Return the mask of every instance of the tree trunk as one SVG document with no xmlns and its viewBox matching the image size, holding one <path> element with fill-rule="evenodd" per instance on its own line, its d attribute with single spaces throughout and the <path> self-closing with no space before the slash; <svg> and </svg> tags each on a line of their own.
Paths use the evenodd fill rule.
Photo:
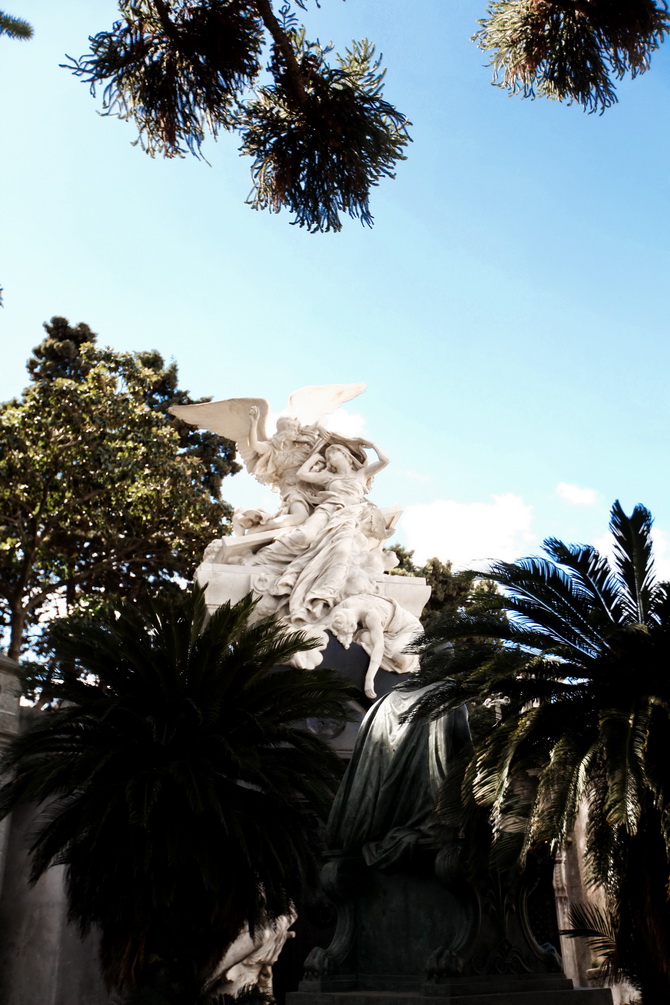
<svg viewBox="0 0 670 1005">
<path fill-rule="evenodd" d="M 10 643 L 8 651 L 8 657 L 16 661 L 19 661 L 23 645 L 23 638 L 25 627 L 27 612 L 22 607 L 14 608 L 11 612 L 11 628 Z"/>
</svg>

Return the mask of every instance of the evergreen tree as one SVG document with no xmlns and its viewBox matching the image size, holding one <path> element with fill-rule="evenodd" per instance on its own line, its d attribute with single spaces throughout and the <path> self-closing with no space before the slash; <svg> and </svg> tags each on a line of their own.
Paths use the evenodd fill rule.
<svg viewBox="0 0 670 1005">
<path fill-rule="evenodd" d="M 0 11 L 0 36 L 4 34 L 13 39 L 28 39 L 32 37 L 33 33 L 33 29 L 31 25 L 23 19 L 12 16 L 3 11 Z"/>
<path fill-rule="evenodd" d="M 90 38 L 90 52 L 65 64 L 95 92 L 102 92 L 102 113 L 136 123 L 140 145 L 152 156 L 201 155 L 206 134 L 233 133 L 241 139 L 241 152 L 252 157 L 253 192 L 249 200 L 253 208 L 292 212 L 295 222 L 311 231 L 339 231 L 345 213 L 371 226 L 370 192 L 385 177 L 392 177 L 409 141 L 407 118 L 382 96 L 384 72 L 369 41 L 354 41 L 342 55 L 307 38 L 295 8 L 306 9 L 306 0 L 118 0 L 119 20 Z M 649 68 L 651 56 L 668 34 L 670 21 L 664 0 L 491 0 L 475 40 L 491 58 L 495 83 L 527 98 L 539 95 L 580 104 L 589 111 L 602 111 L 616 101 L 615 82 L 627 74 L 634 77 Z M 33 30 L 25 22 L 0 12 L 0 33 L 28 38 Z M 270 55 L 264 66 L 263 53 L 267 45 Z"/>
<path fill-rule="evenodd" d="M 541 96 L 581 104 L 586 111 L 603 111 L 617 100 L 615 82 L 628 73 L 634 77 L 648 69 L 652 54 L 663 41 L 670 28 L 667 4 L 661 0 L 514 0 L 492 0 L 475 39 L 483 50 L 490 54 L 495 83 L 525 97 Z"/>
<path fill-rule="evenodd" d="M 479 602 L 482 592 L 487 592 L 489 584 L 481 584 L 476 573 L 467 571 L 454 572 L 452 561 L 443 562 L 435 557 L 429 559 L 421 566 L 414 565 L 413 552 L 398 544 L 392 544 L 388 550 L 393 552 L 400 561 L 391 574 L 424 577 L 431 588 L 431 595 L 424 608 L 421 619 L 426 630 L 432 628 L 445 614 Z"/>
<path fill-rule="evenodd" d="M 233 444 L 171 418 L 168 408 L 191 400 L 178 386 L 176 365 L 165 367 L 158 353 L 120 353 L 97 346 L 95 334 L 85 325 L 70 326 L 64 318 L 54 318 L 46 327 L 47 335 L 27 364 L 32 382 L 20 398 L 0 405 L 0 625 L 9 635 L 9 655 L 18 659 L 29 631 L 61 601 L 71 609 L 82 592 L 136 597 L 148 581 L 170 583 L 177 576 L 190 577 L 208 541 L 227 530 L 230 510 L 220 497 L 221 479 L 236 469 Z"/>
<path fill-rule="evenodd" d="M 340 230 L 342 212 L 372 224 L 369 202 L 370 191 L 384 176 L 391 176 L 407 142 L 406 118 L 382 97 L 383 75 L 373 47 L 365 39 L 331 60 L 329 48 L 307 40 L 288 1 L 275 10 L 270 0 L 119 0 L 120 20 L 91 38 L 91 52 L 67 64 L 93 91 L 102 87 L 103 113 L 135 121 L 142 147 L 151 155 L 182 156 L 187 150 L 199 157 L 207 131 L 215 137 L 223 130 L 240 135 L 242 152 L 251 156 L 254 190 L 251 205 L 276 212 L 287 207 L 299 225 L 314 231 Z M 262 51 L 267 41 L 271 51 L 263 76 Z"/>
</svg>

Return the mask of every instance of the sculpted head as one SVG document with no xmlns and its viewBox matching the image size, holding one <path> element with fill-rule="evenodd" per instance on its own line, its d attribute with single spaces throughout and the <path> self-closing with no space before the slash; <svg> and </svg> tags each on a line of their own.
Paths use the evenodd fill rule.
<svg viewBox="0 0 670 1005">
<path fill-rule="evenodd" d="M 349 451 L 344 447 L 338 444 L 332 444 L 326 449 L 325 453 L 328 469 L 334 472 L 338 472 L 350 471 L 353 466 L 353 459 Z"/>
<path fill-rule="evenodd" d="M 331 616 L 329 626 L 335 636 L 345 649 L 349 648 L 353 640 L 354 633 L 356 632 L 358 625 L 358 620 L 354 612 L 349 609 L 341 607 L 336 607 Z"/>
<path fill-rule="evenodd" d="M 290 416 L 282 416 L 277 421 L 276 426 L 277 432 L 285 435 L 288 433 L 297 433 L 300 427 L 300 423 L 297 418 Z"/>
</svg>

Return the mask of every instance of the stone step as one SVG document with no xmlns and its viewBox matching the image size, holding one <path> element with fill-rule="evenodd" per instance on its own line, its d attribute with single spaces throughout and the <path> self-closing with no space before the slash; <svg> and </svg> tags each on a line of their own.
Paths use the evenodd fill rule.
<svg viewBox="0 0 670 1005">
<path fill-rule="evenodd" d="M 543 990 L 535 987 L 531 990 L 494 992 L 484 991 L 463 995 L 459 993 L 428 997 L 410 992 L 364 991 L 338 992 L 293 992 L 286 996 L 287 1005 L 612 1005 L 612 998 L 610 989 L 597 989 L 587 988 Z"/>
</svg>

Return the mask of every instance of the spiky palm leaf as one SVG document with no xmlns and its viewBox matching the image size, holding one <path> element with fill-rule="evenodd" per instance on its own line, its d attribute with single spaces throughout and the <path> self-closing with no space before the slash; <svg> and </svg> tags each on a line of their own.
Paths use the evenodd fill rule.
<svg viewBox="0 0 670 1005">
<path fill-rule="evenodd" d="M 608 982 L 614 982 L 624 979 L 630 979 L 631 974 L 624 974 L 620 966 L 615 930 L 612 923 L 611 913 L 596 905 L 590 904 L 577 904 L 571 906 L 569 913 L 571 928 L 563 930 L 561 934 L 571 938 L 582 938 L 586 939 L 593 954 L 600 960 L 599 979 Z"/>
<path fill-rule="evenodd" d="M 610 527 L 615 542 L 611 561 L 589 546 L 568 546 L 552 538 L 543 544 L 547 557 L 494 564 L 487 576 L 503 590 L 492 598 L 493 611 L 452 617 L 424 639 L 423 672 L 418 684 L 449 677 L 442 688 L 433 689 L 418 713 L 437 714 L 464 701 L 493 700 L 500 710 L 500 720 L 479 744 L 463 777 L 460 798 L 467 805 L 489 806 L 499 840 L 505 837 L 520 772 L 532 769 L 538 780 L 534 796 L 526 807 L 527 823 L 521 859 L 533 848 L 549 847 L 555 852 L 566 844 L 581 806 L 587 802 L 586 854 L 591 883 L 606 887 L 612 902 L 626 907 L 615 926 L 621 966 L 636 974 L 641 970 L 670 995 L 670 910 L 666 891 L 670 873 L 670 585 L 656 582 L 653 565 L 650 512 L 640 505 L 627 517 L 618 502 L 613 506 Z M 446 799 L 452 822 L 458 812 L 453 791 Z M 642 865 L 646 859 L 655 872 L 646 878 Z"/>
<path fill-rule="evenodd" d="M 51 691 L 58 706 L 41 714 L 30 731 L 19 737 L 6 754 L 3 767 L 15 777 L 0 790 L 0 814 L 6 814 L 22 802 L 42 803 L 44 810 L 32 850 L 33 880 L 58 861 L 66 864 L 70 915 L 84 933 L 94 925 L 101 930 L 101 968 L 109 986 L 135 990 L 157 981 L 181 989 L 197 987 L 244 924 L 285 913 L 314 877 L 318 862 L 318 815 L 327 812 L 340 771 L 339 760 L 325 745 L 295 724 L 309 716 L 343 718 L 350 689 L 330 670 L 307 672 L 285 665 L 292 655 L 310 645 L 301 633 L 288 632 L 270 618 L 249 625 L 252 599 L 220 608 L 208 621 L 202 589 L 177 600 L 154 601 L 143 611 L 128 605 L 86 621 L 60 623 L 51 633 L 55 651 L 67 670 Z"/>
</svg>

